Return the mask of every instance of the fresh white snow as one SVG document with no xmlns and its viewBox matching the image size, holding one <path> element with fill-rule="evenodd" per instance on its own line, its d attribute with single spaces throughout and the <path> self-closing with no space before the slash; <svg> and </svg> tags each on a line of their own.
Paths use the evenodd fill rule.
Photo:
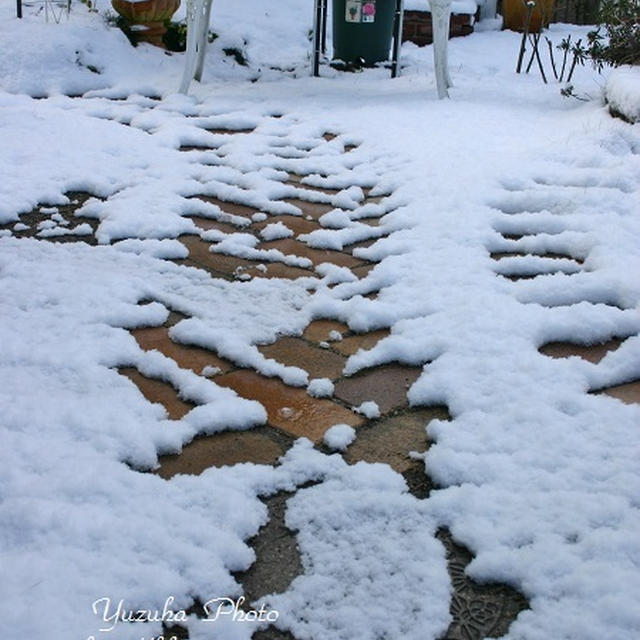
<svg viewBox="0 0 640 640">
<path fill-rule="evenodd" d="M 0 470 L 0 616 L 13 637 L 60 640 L 97 634 L 99 623 L 90 606 L 98 598 L 124 599 L 133 608 L 159 608 L 173 594 L 178 609 L 201 599 L 241 594 L 232 572 L 249 568 L 255 555 L 246 542 L 268 518 L 259 496 L 317 481 L 288 500 L 287 523 L 297 534 L 305 571 L 286 591 L 263 600 L 281 613 L 276 625 L 302 638 L 438 638 L 447 630 L 451 589 L 442 546 L 432 534 L 443 525 L 476 555 L 467 571 L 477 580 L 510 583 L 530 600 L 506 636 L 514 640 L 627 640 L 639 634 L 640 482 L 637 465 L 640 407 L 586 392 L 640 377 L 640 219 L 640 130 L 610 117 L 601 95 L 606 76 L 579 67 L 574 84 L 591 102 L 569 101 L 535 75 L 514 75 L 519 35 L 491 30 L 450 42 L 451 100 L 437 101 L 431 48 L 403 47 L 403 76 L 391 81 L 385 68 L 344 75 L 323 65 L 321 79 L 309 78 L 308 16 L 291 0 L 280 3 L 218 1 L 213 4 L 212 27 L 219 35 L 208 54 L 204 80 L 189 97 L 175 95 L 184 59 L 143 45 L 132 50 L 123 35 L 75 2 L 69 21 L 51 25 L 29 11 L 18 24 L 11 2 L 0 8 L 0 222 L 15 225 L 38 204 L 64 207 L 68 190 L 94 194 L 77 213 L 97 220 L 97 247 L 0 236 L 0 389 L 2 448 Z M 127 329 L 164 323 L 170 308 L 189 316 L 170 329 L 175 341 L 208 347 L 236 364 L 311 390 L 308 372 L 266 359 L 256 347 L 301 332 L 312 318 L 338 319 L 357 332 L 390 327 L 390 336 L 348 358 L 346 373 L 393 361 L 425 368 L 408 393 L 411 404 L 447 404 L 453 420 L 431 422 L 425 468 L 438 487 L 422 502 L 409 494 L 402 477 L 381 463 L 349 465 L 300 439 L 276 468 L 247 464 L 164 480 L 151 473 L 159 454 L 177 452 L 197 435 L 260 425 L 267 419 L 263 407 L 178 366 L 159 352 L 142 352 Z M 302 183 L 336 189 L 340 193 L 306 195 L 335 208 L 305 240 L 314 247 L 338 249 L 369 238 L 375 243 L 354 253 L 379 262 L 364 278 L 331 264 L 317 268 L 318 279 L 224 281 L 165 259 L 185 256 L 178 235 L 199 232 L 188 215 L 201 215 L 234 224 L 235 233 L 202 232 L 216 251 L 309 267 L 291 256 L 256 249 L 244 230 L 249 221 L 191 196 L 198 194 L 237 201 L 269 215 L 302 213 L 280 199 L 300 197 L 301 189 L 283 182 L 288 171 L 307 176 Z M 196 406 L 180 421 L 171 421 L 116 369 L 125 365 L 168 382 Z M 596 365 L 577 358 L 554 360 L 540 354 L 537 347 L 551 340 L 603 341 L 614 335 L 630 338 Z M 249 638 L 250 627 L 190 621 L 192 638 Z M 626 78 L 609 74 L 608 103 L 626 106 L 633 69 Z M 559 252 L 585 261 L 536 257 L 490 260 L 490 251 Z M 121 625 L 119 638 L 158 634 L 161 628 Z M 241 68 L 221 50 L 235 46 L 245 50 L 250 65 Z M 569 32 L 584 36 L 585 29 L 553 24 L 549 35 L 557 42 Z M 548 271 L 548 275 L 514 282 L 499 275 Z M 254 129 L 236 136 L 208 133 L 204 128 Z M 180 145 L 214 146 L 214 150 L 178 152 Z M 49 235 L 62 226 L 52 207 Z M 364 203 L 365 188 L 381 202 Z M 329 143 L 321 139 L 326 130 L 339 135 Z M 360 221 L 382 216 L 377 228 Z"/>
<path fill-rule="evenodd" d="M 352 443 L 356 436 L 356 432 L 354 428 L 346 424 L 336 424 L 329 428 L 325 433 L 323 437 L 323 441 L 330 449 L 337 450 L 344 450 Z"/>
</svg>

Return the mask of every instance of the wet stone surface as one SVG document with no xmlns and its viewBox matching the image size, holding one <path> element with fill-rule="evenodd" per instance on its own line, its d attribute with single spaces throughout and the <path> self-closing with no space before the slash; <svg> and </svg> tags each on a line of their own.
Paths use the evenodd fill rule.
<svg viewBox="0 0 640 640">
<path fill-rule="evenodd" d="M 65 205 L 58 205 L 41 204 L 30 212 L 20 214 L 19 221 L 14 221 L 0 225 L 0 230 L 9 230 L 15 238 L 35 238 L 46 241 L 59 243 L 80 242 L 93 246 L 98 245 L 95 236 L 95 232 L 99 225 L 99 219 L 83 216 L 76 216 L 75 213 L 84 205 L 86 201 L 96 196 L 86 192 L 66 192 L 66 197 L 71 201 Z M 41 235 L 42 225 L 56 228 L 56 232 L 63 235 Z M 89 233 L 77 234 L 72 233 L 73 229 L 85 224 L 89 226 Z M 16 224 L 20 225 L 18 229 L 13 229 Z M 25 225 L 29 228 L 22 229 L 21 225 Z"/>
<path fill-rule="evenodd" d="M 308 340 L 317 343 L 330 341 L 332 332 L 338 332 L 341 336 L 350 330 L 346 324 L 333 320 L 313 320 L 306 328 L 303 333 L 303 337 Z"/>
<path fill-rule="evenodd" d="M 441 640 L 481 640 L 486 637 L 497 638 L 507 633 L 510 625 L 519 613 L 529 607 L 527 600 L 517 591 L 505 585 L 481 585 L 470 579 L 465 573 L 465 569 L 473 557 L 466 548 L 455 543 L 449 531 L 443 528 L 438 531 L 436 535 L 446 548 L 448 569 L 454 589 L 450 610 L 453 620 L 447 632 Z"/>
<path fill-rule="evenodd" d="M 330 400 L 313 398 L 308 395 L 304 389 L 290 387 L 273 378 L 266 378 L 252 371 L 242 370 L 216 377 L 216 384 L 234 389 L 240 396 L 260 402 L 267 411 L 269 424 L 297 437 L 306 437 L 315 442 L 319 442 L 327 429 L 335 424 L 344 423 L 357 427 L 364 423 L 364 418 Z"/>
<path fill-rule="evenodd" d="M 260 249 L 276 249 L 285 254 L 291 254 L 307 258 L 316 266 L 321 263 L 328 262 L 339 266 L 350 267 L 362 264 L 364 261 L 348 254 L 334 251 L 308 248 L 304 243 L 291 238 L 261 243 Z"/>
<path fill-rule="evenodd" d="M 375 346 L 378 342 L 390 334 L 389 329 L 381 329 L 375 331 L 363 334 L 357 334 L 347 337 L 333 345 L 335 349 L 346 355 L 352 355 L 356 353 L 360 350 L 369 350 Z"/>
<path fill-rule="evenodd" d="M 344 457 L 347 462 L 352 463 L 360 461 L 386 463 L 396 471 L 402 474 L 414 467 L 416 462 L 409 457 L 410 451 L 425 452 L 428 446 L 426 427 L 431 420 L 435 419 L 448 420 L 450 415 L 445 407 L 414 409 L 393 417 L 384 418 L 362 427 L 358 431 L 356 440 L 348 447 Z M 424 476 L 424 465 L 418 461 L 422 475 Z"/>
<path fill-rule="evenodd" d="M 180 454 L 159 456 L 160 468 L 155 472 L 164 479 L 169 479 L 175 475 L 182 474 L 198 475 L 210 467 L 219 467 L 249 462 L 257 464 L 263 464 L 274 465 L 290 444 L 290 440 L 279 434 L 273 433 L 267 427 L 249 431 L 233 432 L 225 432 L 199 437 L 184 447 Z"/>
<path fill-rule="evenodd" d="M 312 219 L 317 221 L 322 215 L 334 209 L 332 205 L 324 203 L 315 203 L 296 198 L 286 198 L 282 200 L 295 206 L 301 210 L 303 217 L 310 216 Z"/>
<path fill-rule="evenodd" d="M 626 404 L 635 404 L 640 403 L 640 380 L 636 380 L 630 382 L 605 388 L 600 390 L 593 391 L 592 393 L 601 394 L 605 394 L 622 401 Z"/>
<path fill-rule="evenodd" d="M 587 345 L 561 341 L 546 343 L 539 348 L 540 353 L 555 358 L 567 358 L 573 356 L 579 357 L 596 364 L 610 352 L 616 350 L 623 341 L 620 339 L 615 338 L 599 344 Z"/>
<path fill-rule="evenodd" d="M 407 406 L 407 392 L 409 388 L 417 379 L 422 371 L 422 367 L 408 367 L 396 364 L 390 364 L 367 370 L 350 378 L 341 379 L 335 386 L 334 396 L 353 406 L 357 406 L 366 401 L 372 400 L 377 403 L 383 415 L 393 410 Z"/>
<path fill-rule="evenodd" d="M 187 216 L 192 220 L 196 227 L 205 231 L 212 230 L 217 230 L 226 233 L 234 233 L 239 231 L 239 229 L 231 224 L 223 222 L 213 219 L 200 216 Z"/>
<path fill-rule="evenodd" d="M 317 378 L 329 378 L 333 380 L 340 377 L 346 361 L 345 358 L 331 351 L 310 345 L 300 338 L 290 337 L 284 337 L 277 340 L 274 344 L 259 347 L 260 352 L 265 356 L 288 366 L 296 366 L 308 372 L 310 379 Z"/>
<path fill-rule="evenodd" d="M 295 236 L 310 233 L 315 230 L 322 228 L 318 223 L 312 220 L 307 220 L 304 216 L 284 215 L 271 215 L 266 220 L 253 224 L 251 227 L 259 233 L 263 229 L 269 224 L 282 223 L 292 231 Z"/>
<path fill-rule="evenodd" d="M 159 403 L 166 409 L 168 416 L 171 420 L 179 420 L 191 410 L 195 405 L 180 398 L 176 390 L 169 384 L 161 380 L 148 378 L 144 376 L 134 368 L 130 367 L 118 368 L 119 373 L 127 377 L 135 384 L 146 399 L 152 403 Z"/>
<path fill-rule="evenodd" d="M 169 338 L 169 330 L 165 327 L 152 327 L 132 330 L 131 333 L 143 350 L 150 350 L 155 349 L 172 359 L 182 368 L 191 370 L 200 375 L 205 367 L 211 367 L 219 369 L 219 373 L 227 372 L 233 368 L 231 364 L 210 351 L 201 348 L 178 344 Z"/>
<path fill-rule="evenodd" d="M 295 533 L 287 528 L 284 521 L 286 510 L 286 501 L 293 494 L 281 492 L 262 499 L 269 511 L 269 520 L 249 542 L 250 546 L 256 551 L 257 560 L 247 571 L 235 574 L 236 578 L 242 585 L 248 604 L 268 594 L 285 592 L 295 577 L 304 573 L 299 550 L 297 544 Z"/>
<path fill-rule="evenodd" d="M 201 194 L 195 197 L 195 198 L 214 205 L 218 207 L 223 211 L 227 213 L 243 217 L 250 219 L 252 215 L 258 212 L 258 209 L 241 204 L 222 200 L 213 196 Z"/>
<path fill-rule="evenodd" d="M 290 267 L 280 262 L 270 262 L 252 261 L 237 257 L 210 251 L 212 245 L 195 235 L 183 235 L 178 239 L 189 250 L 189 258 L 173 260 L 177 263 L 204 269 L 211 273 L 215 277 L 220 277 L 233 280 L 242 278 L 244 273 L 248 277 L 296 279 L 303 277 L 315 277 L 312 271 L 296 267 Z"/>
</svg>

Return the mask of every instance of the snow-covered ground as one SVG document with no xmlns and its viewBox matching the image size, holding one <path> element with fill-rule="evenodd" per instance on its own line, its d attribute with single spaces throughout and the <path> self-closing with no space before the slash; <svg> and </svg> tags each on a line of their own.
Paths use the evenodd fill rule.
<svg viewBox="0 0 640 640">
<path fill-rule="evenodd" d="M 187 97 L 176 95 L 184 59 L 144 45 L 132 50 L 123 35 L 77 4 L 68 22 L 45 24 L 42 15 L 15 21 L 12 2 L 0 9 L 0 223 L 16 222 L 39 203 L 63 206 L 67 190 L 94 193 L 80 212 L 99 220 L 97 247 L 0 236 L 0 459 L 0 620 L 8 638 L 137 638 L 160 632 L 160 624 L 119 626 L 103 633 L 91 604 L 99 598 L 124 599 L 130 609 L 160 609 L 171 594 L 176 608 L 241 592 L 231 573 L 249 567 L 255 556 L 246 543 L 268 517 L 259 496 L 321 480 L 290 500 L 287 521 L 297 534 L 306 570 L 285 593 L 265 599 L 297 638 L 439 638 L 449 625 L 450 582 L 436 528 L 445 526 L 476 555 L 468 570 L 476 580 L 510 583 L 528 597 L 530 609 L 520 614 L 507 635 L 514 640 L 625 640 L 640 636 L 639 406 L 586 392 L 640 377 L 640 127 L 611 118 L 601 96 L 606 76 L 578 68 L 573 86 L 587 103 L 561 97 L 558 85 L 543 85 L 537 74 L 514 75 L 519 35 L 489 30 L 450 42 L 451 100 L 436 101 L 431 48 L 403 47 L 403 76 L 391 81 L 383 68 L 346 75 L 323 66 L 321 79 L 308 78 L 311 3 L 214 1 L 212 27 L 220 36 L 211 47 L 203 82 Z M 254 346 L 302 330 L 313 317 L 335 317 L 359 332 L 389 326 L 392 335 L 348 360 L 346 372 L 393 361 L 425 367 L 408 394 L 412 404 L 447 404 L 454 420 L 431 422 L 425 466 L 439 488 L 424 502 L 408 494 L 403 478 L 384 465 L 348 464 L 299 440 L 277 468 L 247 464 L 166 480 L 134 470 L 153 469 L 159 453 L 177 452 L 198 433 L 250 428 L 265 421 L 264 408 L 172 363 L 158 352 L 142 352 L 126 329 L 163 323 L 170 306 L 191 316 L 173 329 L 175 338 L 215 349 L 229 359 L 300 387 L 310 384 L 306 372 L 266 360 Z M 326 267 L 321 284 L 284 280 L 220 281 L 201 271 L 162 260 L 185 255 L 175 237 L 195 229 L 188 213 L 220 214 L 215 207 L 188 198 L 198 192 L 227 197 L 271 213 L 295 213 L 278 199 L 292 195 L 285 171 L 318 175 L 309 181 L 339 189 L 324 228 L 305 238 L 311 246 L 339 248 L 363 233 L 357 217 L 383 214 L 379 241 L 359 254 L 381 261 L 364 280 Z M 199 405 L 169 429 L 163 410 L 145 401 L 132 383 L 114 370 L 120 365 L 165 378 Z M 554 361 L 537 352 L 549 340 L 600 342 L 612 336 L 630 337 L 597 365 L 575 358 Z M 548 270 L 548 259 L 528 257 L 491 261 L 490 251 L 561 252 L 585 262 L 563 261 L 560 272 L 516 283 L 497 274 Z M 249 638 L 254 625 L 191 621 L 191 638 Z M 222 142 L 201 126 L 256 130 L 222 145 L 217 152 L 178 152 L 179 146 Z M 227 238 L 207 232 L 227 252 L 250 255 L 254 242 L 239 230 Z M 363 207 L 359 186 L 392 196 Z M 250 66 L 240 67 L 222 49 L 242 47 Z M 554 24 L 550 35 L 557 41 L 580 28 Z M 320 138 L 327 130 L 339 135 L 329 144 Z M 357 295 L 381 289 L 376 301 Z M 525 236 L 511 241 L 499 233 Z"/>
</svg>

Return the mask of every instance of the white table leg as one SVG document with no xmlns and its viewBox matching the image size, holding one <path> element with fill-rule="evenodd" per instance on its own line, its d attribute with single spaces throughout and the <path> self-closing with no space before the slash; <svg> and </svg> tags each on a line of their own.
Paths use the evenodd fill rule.
<svg viewBox="0 0 640 640">
<path fill-rule="evenodd" d="M 448 88 L 452 86 L 448 66 L 448 47 L 449 31 L 451 8 L 451 0 L 429 0 L 431 11 L 434 45 L 434 62 L 436 81 L 438 96 L 441 99 L 448 97 Z"/>
</svg>

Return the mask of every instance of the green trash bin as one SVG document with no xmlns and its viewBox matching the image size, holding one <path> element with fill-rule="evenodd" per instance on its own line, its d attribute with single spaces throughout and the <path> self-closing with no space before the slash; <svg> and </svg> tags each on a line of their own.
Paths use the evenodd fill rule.
<svg viewBox="0 0 640 640">
<path fill-rule="evenodd" d="M 333 0 L 333 16 L 332 25 L 334 57 L 348 63 L 359 63 L 369 66 L 379 62 L 388 60 L 391 45 L 395 6 L 394 0 Z"/>
</svg>

